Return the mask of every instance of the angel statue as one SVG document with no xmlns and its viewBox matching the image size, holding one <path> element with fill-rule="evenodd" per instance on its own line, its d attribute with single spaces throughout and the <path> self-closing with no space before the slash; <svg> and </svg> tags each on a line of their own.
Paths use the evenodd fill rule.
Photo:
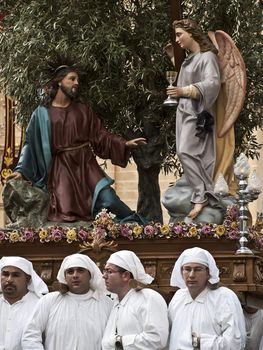
<svg viewBox="0 0 263 350">
<path fill-rule="evenodd" d="M 172 217 L 185 217 L 186 221 L 205 222 L 221 223 L 223 216 L 223 206 L 221 201 L 214 193 L 214 182 L 221 172 L 230 186 L 233 179 L 234 131 L 234 124 L 243 106 L 246 88 L 246 80 L 245 65 L 241 56 L 232 39 L 223 31 L 210 32 L 207 36 L 195 22 L 189 19 L 174 21 L 173 25 L 175 32 L 176 41 L 182 48 L 186 50 L 187 56 L 183 62 L 178 76 L 177 87 L 167 88 L 167 94 L 180 100 L 179 101 L 176 114 L 176 144 L 177 154 L 183 168 L 184 175 L 175 185 L 167 190 L 163 199 L 163 203 Z M 165 49 L 172 62 L 174 61 L 172 44 L 168 44 Z"/>
</svg>

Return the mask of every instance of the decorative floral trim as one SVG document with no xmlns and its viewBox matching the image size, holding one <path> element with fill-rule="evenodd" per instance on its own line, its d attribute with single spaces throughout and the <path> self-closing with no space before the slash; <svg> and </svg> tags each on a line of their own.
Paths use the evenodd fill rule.
<svg viewBox="0 0 263 350">
<path fill-rule="evenodd" d="M 66 227 L 52 226 L 45 228 L 34 229 L 32 228 L 22 228 L 18 230 L 4 230 L 0 231 L 0 242 L 7 241 L 12 243 L 40 241 L 41 243 L 54 242 L 59 242 L 63 241 L 68 243 L 77 242 L 83 243 L 93 240 L 95 236 L 110 240 L 118 238 L 126 238 L 130 240 L 138 239 L 171 238 L 190 238 L 194 237 L 198 239 L 205 238 L 212 238 L 217 239 L 224 238 L 232 240 L 239 240 L 238 220 L 239 210 L 237 205 L 228 207 L 225 219 L 222 225 L 212 224 L 187 224 L 184 222 L 179 222 L 172 224 L 151 223 L 144 226 L 135 223 L 119 224 L 115 222 L 115 215 L 108 213 L 105 208 L 99 213 L 89 227 L 76 227 L 72 228 Z M 259 249 L 263 249 L 263 220 L 257 221 L 256 225 L 249 228 L 249 239 L 255 242 Z"/>
<path fill-rule="evenodd" d="M 260 249 L 258 250 L 263 250 L 263 215 L 261 214 L 259 214 L 257 219 L 255 225 L 252 226 L 248 228 L 249 236 L 249 238 L 253 241 L 254 241 L 256 248 Z"/>
</svg>

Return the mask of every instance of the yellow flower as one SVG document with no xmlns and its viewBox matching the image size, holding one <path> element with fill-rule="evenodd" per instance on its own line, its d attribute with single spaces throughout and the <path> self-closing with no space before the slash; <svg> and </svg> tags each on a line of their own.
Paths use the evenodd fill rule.
<svg viewBox="0 0 263 350">
<path fill-rule="evenodd" d="M 48 231 L 44 229 L 40 229 L 39 233 L 39 237 L 41 240 L 45 240 L 46 239 L 48 235 Z"/>
<path fill-rule="evenodd" d="M 135 237 L 137 237 L 142 234 L 143 230 L 143 229 L 140 225 L 136 225 L 133 229 L 133 233 Z"/>
<path fill-rule="evenodd" d="M 194 226 L 193 226 L 189 228 L 189 233 L 191 237 L 195 237 L 197 235 L 197 231 L 198 232 L 196 227 Z"/>
<path fill-rule="evenodd" d="M 77 234 L 75 230 L 76 229 L 71 228 L 73 229 L 68 229 L 67 233 L 66 231 L 66 236 L 68 240 L 72 241 L 76 240 Z"/>
<path fill-rule="evenodd" d="M 165 224 L 160 227 L 160 232 L 164 235 L 168 235 L 170 231 L 170 229 L 168 224 Z"/>
<path fill-rule="evenodd" d="M 19 240 L 20 235 L 19 234 L 17 230 L 15 230 L 11 232 L 9 236 L 9 240 L 12 242 L 18 242 Z"/>
<path fill-rule="evenodd" d="M 231 222 L 230 228 L 231 227 L 232 229 L 236 229 L 238 227 L 238 223 L 235 221 Z"/>
<path fill-rule="evenodd" d="M 224 225 L 218 225 L 215 230 L 216 234 L 219 236 L 223 236 L 225 232 L 225 228 Z"/>
<path fill-rule="evenodd" d="M 109 233 L 109 236 L 115 238 L 117 237 L 119 232 L 118 233 L 118 228 L 116 224 L 114 223 L 109 223 L 107 226 L 107 231 L 105 232 L 110 232 L 106 234 L 108 235 Z"/>
</svg>

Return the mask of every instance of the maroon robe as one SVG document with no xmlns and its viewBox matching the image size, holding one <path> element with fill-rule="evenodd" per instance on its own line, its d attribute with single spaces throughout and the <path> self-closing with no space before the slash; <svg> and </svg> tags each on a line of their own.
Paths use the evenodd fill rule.
<svg viewBox="0 0 263 350">
<path fill-rule="evenodd" d="M 103 159 L 110 159 L 114 165 L 118 165 L 122 167 L 126 167 L 129 157 L 130 151 L 125 145 L 126 141 L 119 136 L 108 132 L 103 126 L 101 121 L 88 105 L 73 102 L 66 108 L 55 107 L 51 106 L 48 111 L 51 124 L 51 137 L 52 163 L 49 176 L 48 189 L 51 196 L 50 209 L 48 219 L 51 221 L 63 221 L 92 220 L 92 215 L 91 211 L 92 203 L 92 197 L 97 183 L 105 176 L 96 159 L 95 155 Z M 68 150 L 64 148 L 75 148 L 75 149 Z"/>
</svg>

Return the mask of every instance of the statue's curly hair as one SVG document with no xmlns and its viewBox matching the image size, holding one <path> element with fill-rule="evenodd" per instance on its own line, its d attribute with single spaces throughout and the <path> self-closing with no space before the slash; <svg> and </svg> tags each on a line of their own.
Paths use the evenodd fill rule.
<svg viewBox="0 0 263 350">
<path fill-rule="evenodd" d="M 192 35 L 193 39 L 200 45 L 200 51 L 202 52 L 211 51 L 217 55 L 218 51 L 209 38 L 207 34 L 203 32 L 201 28 L 199 27 L 195 21 L 188 19 L 183 19 L 181 20 L 176 20 L 173 22 L 173 26 L 174 30 L 177 28 L 181 28 Z"/>
<path fill-rule="evenodd" d="M 58 85 L 69 72 L 75 72 L 79 75 L 83 75 L 83 68 L 79 66 L 79 64 L 74 62 L 72 58 L 60 54 L 56 54 L 53 60 L 49 60 L 43 61 L 41 69 L 41 86 L 43 91 L 43 95 L 41 100 L 41 104 L 47 107 L 51 104 L 53 100 L 56 95 L 59 85 Z"/>
<path fill-rule="evenodd" d="M 45 83 L 45 87 L 46 93 L 43 99 L 42 104 L 48 107 L 52 102 L 56 95 L 59 86 L 59 82 L 61 82 L 66 75 L 71 72 L 75 72 L 79 74 L 79 69 L 73 66 L 62 65 L 57 68 L 54 73 L 52 78 Z"/>
</svg>

